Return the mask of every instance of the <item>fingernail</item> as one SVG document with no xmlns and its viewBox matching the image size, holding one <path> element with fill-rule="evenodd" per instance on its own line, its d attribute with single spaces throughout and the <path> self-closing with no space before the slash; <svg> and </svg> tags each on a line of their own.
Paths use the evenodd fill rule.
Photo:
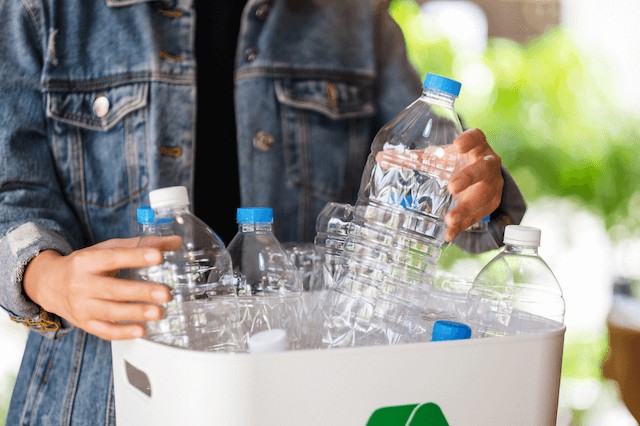
<svg viewBox="0 0 640 426">
<path fill-rule="evenodd" d="M 144 314 L 145 318 L 150 319 L 148 320 L 153 320 L 158 318 L 157 312 L 156 310 L 152 308 L 148 308 L 145 312 Z"/>
<path fill-rule="evenodd" d="M 152 291 L 152 297 L 157 300 L 163 302 L 167 300 L 166 291 L 163 289 L 159 288 Z"/>
<path fill-rule="evenodd" d="M 157 252 L 153 251 L 147 251 L 144 255 L 144 259 L 147 261 L 151 262 L 155 262 L 159 261 L 158 254 Z"/>
</svg>

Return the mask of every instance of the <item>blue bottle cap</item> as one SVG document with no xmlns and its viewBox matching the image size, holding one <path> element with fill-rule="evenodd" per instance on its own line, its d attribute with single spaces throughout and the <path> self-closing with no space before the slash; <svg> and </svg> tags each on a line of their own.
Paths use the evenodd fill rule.
<svg viewBox="0 0 640 426">
<path fill-rule="evenodd" d="M 458 322 L 446 320 L 437 320 L 434 324 L 431 341 L 438 341 L 451 340 L 468 339 L 471 335 L 471 329 L 468 325 Z"/>
<path fill-rule="evenodd" d="M 148 224 L 153 223 L 155 214 L 153 209 L 149 206 L 142 206 L 137 208 L 136 214 L 137 222 L 141 224 Z"/>
<path fill-rule="evenodd" d="M 459 95 L 461 87 L 461 83 L 456 81 L 439 75 L 428 73 L 425 77 L 423 84 L 423 89 L 432 89 L 442 91 L 457 97 Z"/>
<path fill-rule="evenodd" d="M 490 215 L 486 215 L 488 216 L 483 217 L 481 221 L 481 222 L 486 223 L 490 222 Z"/>
<path fill-rule="evenodd" d="M 236 223 L 271 223 L 273 220 L 273 212 L 272 208 L 264 207 L 249 207 L 247 208 L 237 208 L 236 219 Z"/>
</svg>

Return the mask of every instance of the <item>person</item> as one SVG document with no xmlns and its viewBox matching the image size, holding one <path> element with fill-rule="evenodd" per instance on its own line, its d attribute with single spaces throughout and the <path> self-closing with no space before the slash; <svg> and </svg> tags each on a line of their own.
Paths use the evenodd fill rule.
<svg viewBox="0 0 640 426">
<path fill-rule="evenodd" d="M 117 270 L 160 263 L 162 248 L 137 248 L 135 212 L 153 189 L 180 184 L 190 189 L 195 212 L 228 242 L 235 227 L 233 212 L 238 205 L 272 206 L 278 221 L 275 231 L 280 241 L 312 241 L 316 216 L 328 200 L 354 202 L 372 138 L 380 127 L 420 95 L 421 81 L 408 59 L 402 33 L 388 13 L 388 1 L 337 0 L 321 2 L 284 0 L 212 1 L 167 1 L 5 0 L 0 3 L 0 189 L 0 304 L 12 320 L 25 324 L 30 330 L 7 416 L 7 424 L 115 424 L 110 340 L 139 338 L 145 332 L 139 322 L 161 318 L 160 304 L 171 299 L 166 286 L 116 278 Z M 520 192 L 480 129 L 467 129 L 455 142 L 461 152 L 468 152 L 472 162 L 452 179 L 448 187 L 460 200 L 447 217 L 447 241 L 490 212 L 495 232 L 520 221 L 526 208 Z"/>
</svg>

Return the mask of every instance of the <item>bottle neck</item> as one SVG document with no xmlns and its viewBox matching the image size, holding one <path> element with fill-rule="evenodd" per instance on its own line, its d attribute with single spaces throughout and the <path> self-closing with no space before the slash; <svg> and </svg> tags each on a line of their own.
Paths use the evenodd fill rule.
<svg viewBox="0 0 640 426">
<path fill-rule="evenodd" d="M 140 231 L 138 231 L 142 234 L 146 234 L 150 233 L 153 228 L 153 224 L 151 223 L 144 223 L 140 224 Z"/>
<path fill-rule="evenodd" d="M 505 244 L 504 251 L 505 253 L 509 253 L 525 255 L 538 256 L 538 246 L 532 246 L 528 245 L 528 246 L 509 244 Z"/>
<path fill-rule="evenodd" d="M 172 205 L 170 206 L 162 207 L 155 210 L 156 218 L 162 218 L 171 217 L 179 213 L 191 212 L 188 205 Z"/>
<path fill-rule="evenodd" d="M 242 222 L 238 224 L 238 233 L 272 233 L 272 223 L 262 223 L 246 222 Z"/>
<path fill-rule="evenodd" d="M 453 109 L 455 101 L 458 97 L 449 93 L 441 91 L 430 89 L 423 89 L 421 96 L 426 100 L 427 100 L 431 103 L 439 105 Z"/>
</svg>

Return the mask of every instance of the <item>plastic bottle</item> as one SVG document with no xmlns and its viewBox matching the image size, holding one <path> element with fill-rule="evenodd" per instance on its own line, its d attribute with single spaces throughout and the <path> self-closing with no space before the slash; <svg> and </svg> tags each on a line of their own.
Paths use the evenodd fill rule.
<svg viewBox="0 0 640 426">
<path fill-rule="evenodd" d="M 431 277 L 443 245 L 446 226 L 444 218 L 455 202 L 447 187 L 450 176 L 467 162 L 466 155 L 460 155 L 452 145 L 453 140 L 463 131 L 454 103 L 460 91 L 460 83 L 438 75 L 426 74 L 421 95 L 381 129 L 376 135 L 363 173 L 358 197 L 345 241 L 343 253 L 346 271 L 337 281 L 333 295 L 328 296 L 324 342 L 329 346 L 388 344 L 429 340 L 432 322 L 424 322 L 425 317 L 434 317 L 435 313 L 428 312 Z"/>
<path fill-rule="evenodd" d="M 460 322 L 447 320 L 437 320 L 434 324 L 431 341 L 459 340 L 463 339 L 467 339 L 471 337 L 472 331 L 468 325 Z"/>
<path fill-rule="evenodd" d="M 165 307 L 166 313 L 165 318 L 153 325 L 158 331 L 152 338 L 157 342 L 203 351 L 247 351 L 246 337 L 243 331 L 237 303 L 235 280 L 233 276 L 231 258 L 223 242 L 212 229 L 189 210 L 190 202 L 186 188 L 181 185 L 153 190 L 149 195 L 150 205 L 155 212 L 156 224 L 161 223 L 159 230 L 162 236 L 172 238 L 178 242 L 175 250 L 165 251 L 163 263 L 159 266 L 160 272 L 155 280 L 170 286 L 173 298 Z"/>
<path fill-rule="evenodd" d="M 318 253 L 322 258 L 325 271 L 318 271 L 319 278 L 317 287 L 331 287 L 340 279 L 345 270 L 345 262 L 343 255 L 345 240 L 348 233 L 349 225 L 353 219 L 354 207 L 346 203 L 328 202 L 318 216 L 316 223 L 316 235 L 314 239 L 314 244 Z"/>
<path fill-rule="evenodd" d="M 251 335 L 248 342 L 248 351 L 251 353 L 255 353 L 274 352 L 288 350 L 290 347 L 290 343 L 288 339 L 286 331 L 282 329 L 274 329 L 270 330 L 264 330 Z"/>
<path fill-rule="evenodd" d="M 146 205 L 137 208 L 136 213 L 136 218 L 138 226 L 138 230 L 135 236 L 139 238 L 138 245 L 139 246 L 143 245 L 147 236 L 153 235 L 155 231 L 154 224 L 155 218 L 153 209 L 150 206 Z M 135 280 L 149 281 L 149 268 L 133 268 L 131 269 L 122 270 L 119 274 L 120 277 Z"/>
<path fill-rule="evenodd" d="M 146 205 L 137 208 L 136 213 L 136 218 L 139 226 L 139 230 L 137 236 L 142 237 L 153 234 L 153 227 L 155 219 L 155 214 L 153 210 L 150 205 Z"/>
<path fill-rule="evenodd" d="M 494 238 L 489 229 L 490 216 L 486 215 L 481 221 L 470 226 L 458 235 L 452 244 L 448 244 L 444 247 L 433 276 L 433 284 L 434 288 L 429 299 L 430 311 L 436 313 L 439 318 L 461 319 L 466 317 L 467 294 L 480 270 L 499 252 L 501 247 Z"/>
<path fill-rule="evenodd" d="M 565 304 L 561 288 L 553 272 L 539 254 L 538 249 L 540 245 L 541 231 L 535 227 L 516 225 L 509 225 L 505 228 L 504 241 L 504 248 L 479 272 L 468 294 L 469 302 L 467 321 L 473 326 L 475 335 L 482 337 L 527 334 L 554 330 L 562 327 L 564 322 Z"/>
<path fill-rule="evenodd" d="M 237 208 L 236 220 L 238 224 L 238 232 L 227 246 L 233 265 L 233 272 L 237 281 L 237 293 L 248 341 L 256 341 L 251 337 L 262 331 L 281 329 L 286 333 L 290 348 L 297 348 L 301 334 L 302 296 L 302 283 L 299 273 L 273 232 L 273 209 L 264 207 Z"/>
<path fill-rule="evenodd" d="M 186 326 L 186 319 L 183 317 L 176 318 L 175 314 L 168 318 L 144 323 L 146 332 L 144 338 L 148 340 L 169 345 L 181 347 L 187 347 L 189 342 Z M 153 209 L 150 206 L 146 205 L 137 208 L 136 213 L 136 217 L 138 225 L 138 231 L 135 236 L 139 237 L 138 247 L 143 246 L 153 245 L 152 237 L 162 236 L 162 224 L 167 222 L 160 221 L 156 221 Z M 143 268 L 133 268 L 121 271 L 120 276 L 128 279 L 142 281 L 164 282 L 162 265 L 155 265 Z M 171 325 L 173 321 L 173 333 Z"/>
<path fill-rule="evenodd" d="M 184 186 L 173 186 L 154 190 L 149 193 L 150 204 L 154 211 L 157 220 L 161 220 L 166 222 L 164 229 L 167 234 L 180 237 L 181 245 L 179 249 L 165 253 L 165 267 L 170 268 L 172 272 L 167 278 L 172 280 L 164 283 L 171 287 L 174 298 L 178 301 L 205 299 L 217 296 L 231 296 L 236 294 L 235 284 L 232 278 L 232 268 L 230 255 L 220 237 L 206 224 L 192 213 L 189 208 L 190 203 L 187 191 Z"/>
</svg>

